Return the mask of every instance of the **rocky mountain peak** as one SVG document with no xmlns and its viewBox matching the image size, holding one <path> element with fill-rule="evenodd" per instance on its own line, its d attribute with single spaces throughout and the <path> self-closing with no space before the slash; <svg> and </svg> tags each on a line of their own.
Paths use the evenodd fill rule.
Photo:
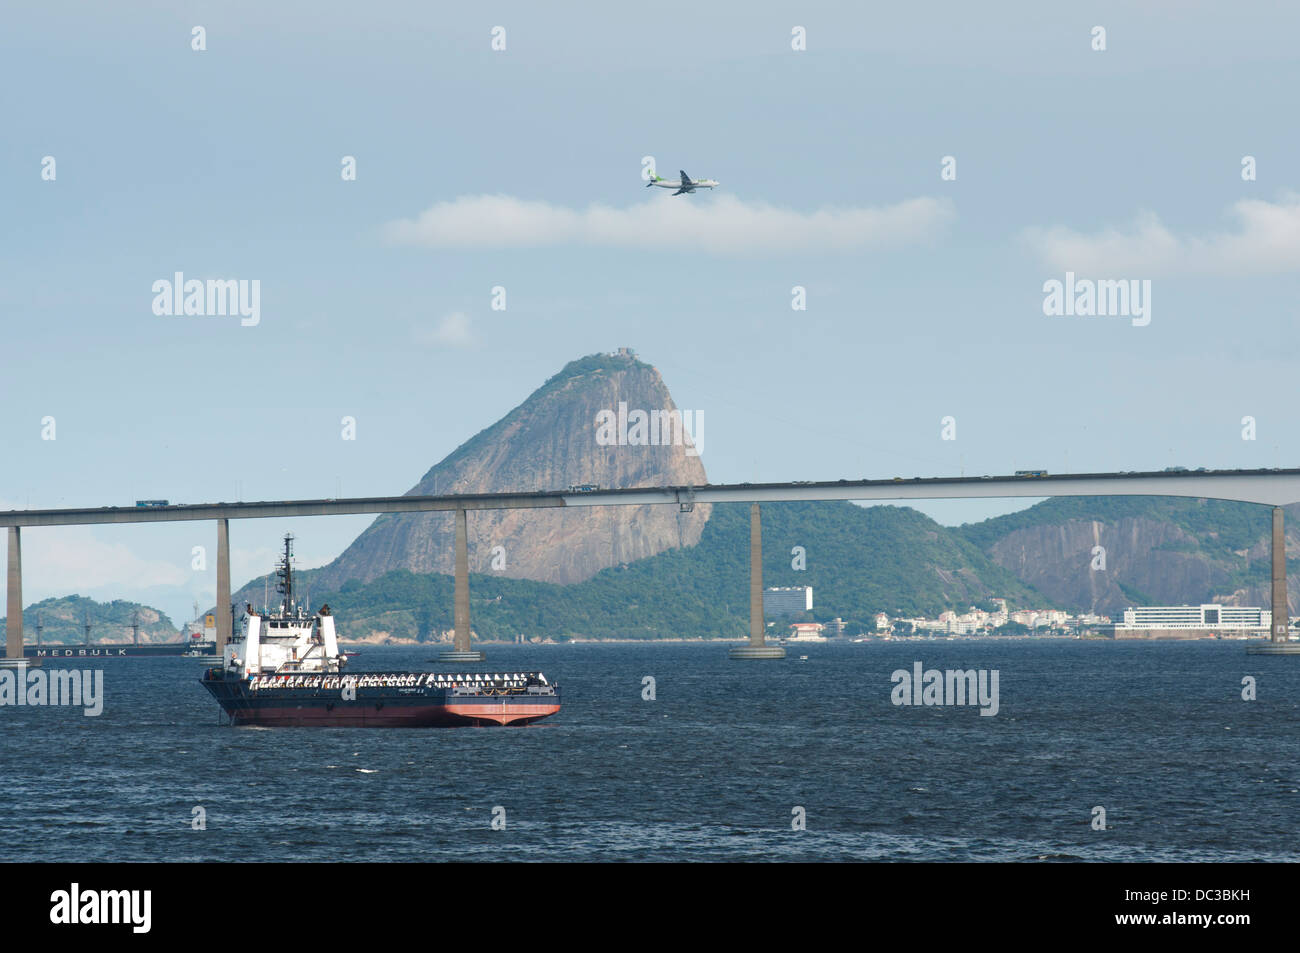
<svg viewBox="0 0 1300 953">
<path fill-rule="evenodd" d="M 668 416 L 678 410 L 657 369 L 641 361 L 628 349 L 573 360 L 499 421 L 468 440 L 431 469 L 408 491 L 408 495 L 554 490 L 590 483 L 606 488 L 707 483 L 704 467 L 688 434 L 703 436 L 699 415 Z M 701 504 L 688 514 L 667 506 L 599 507 L 564 510 L 471 511 L 468 519 L 470 571 L 559 583 L 583 581 L 605 568 L 638 560 L 671 548 L 696 544 L 711 509 Z M 454 525 L 451 513 L 383 514 L 313 581 L 313 587 L 335 588 L 350 580 L 368 581 L 399 568 L 422 574 L 453 572 Z M 684 436 L 678 419 L 690 420 Z"/>
</svg>

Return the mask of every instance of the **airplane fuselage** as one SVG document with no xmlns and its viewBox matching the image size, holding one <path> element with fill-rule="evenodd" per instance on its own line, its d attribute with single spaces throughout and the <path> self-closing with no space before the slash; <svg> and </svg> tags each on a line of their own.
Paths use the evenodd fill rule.
<svg viewBox="0 0 1300 953">
<path fill-rule="evenodd" d="M 704 188 L 711 189 L 716 187 L 720 184 L 716 180 L 702 179 L 700 180 L 691 180 L 686 187 L 685 191 L 689 192 L 699 188 Z M 682 184 L 680 180 L 667 180 L 659 179 L 651 182 L 650 184 L 658 187 L 671 189 L 675 190 L 682 189 Z"/>
<path fill-rule="evenodd" d="M 667 180 L 652 173 L 647 185 L 677 190 L 673 194 L 691 193 L 700 188 L 712 189 L 720 184 L 715 180 L 705 179 L 696 180 L 691 178 L 685 170 L 680 170 L 679 179 L 673 181 Z"/>
<path fill-rule="evenodd" d="M 692 178 L 683 190 L 681 186 L 681 179 L 673 179 L 659 178 L 649 184 L 664 189 L 671 189 L 692 192 L 698 189 L 716 189 L 719 183 L 710 178 Z"/>
</svg>

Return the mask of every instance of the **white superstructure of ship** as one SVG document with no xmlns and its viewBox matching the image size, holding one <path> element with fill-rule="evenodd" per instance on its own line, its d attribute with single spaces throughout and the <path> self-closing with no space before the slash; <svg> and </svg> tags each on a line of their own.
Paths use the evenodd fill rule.
<svg viewBox="0 0 1300 953">
<path fill-rule="evenodd" d="M 291 674 L 338 673 L 346 663 L 346 657 L 339 651 L 333 616 L 327 604 L 312 614 L 306 605 L 296 602 L 293 591 L 292 536 L 286 534 L 284 553 L 277 568 L 277 591 L 282 597 L 277 610 L 259 612 L 247 605 L 241 633 L 226 646 L 223 658 L 224 670 L 246 677 L 268 674 Z"/>
</svg>

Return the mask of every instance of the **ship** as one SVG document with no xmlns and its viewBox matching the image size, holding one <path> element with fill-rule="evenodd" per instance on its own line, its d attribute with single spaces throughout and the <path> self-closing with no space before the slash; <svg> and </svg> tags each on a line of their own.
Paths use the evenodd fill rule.
<svg viewBox="0 0 1300 953">
<path fill-rule="evenodd" d="M 59 658 L 94 659 L 174 657 L 201 657 L 211 660 L 216 659 L 215 644 L 211 643 L 197 648 L 190 642 L 170 641 L 169 642 L 133 644 L 129 643 L 28 644 L 24 646 L 24 655 L 29 658 Z"/>
<path fill-rule="evenodd" d="M 221 664 L 207 669 L 200 680 L 233 725 L 372 727 L 425 727 L 525 725 L 554 714 L 560 710 L 560 689 L 539 672 L 447 673 L 432 671 L 399 671 L 347 672 L 348 657 L 339 650 L 334 616 L 328 604 L 313 612 L 294 600 L 291 535 L 286 535 L 284 552 L 276 569 L 279 608 L 257 612 L 247 603 L 241 630 L 225 648 Z"/>
<path fill-rule="evenodd" d="M 198 608 L 196 603 L 195 609 L 196 615 L 195 620 L 188 624 L 182 635 L 188 635 L 184 649 L 180 654 L 185 658 L 213 659 L 217 656 L 216 647 L 216 619 L 212 613 L 208 613 L 200 623 L 198 615 Z"/>
<path fill-rule="evenodd" d="M 139 638 L 140 625 L 138 615 L 134 616 L 130 626 L 133 631 L 131 643 L 91 642 L 89 620 L 85 623 L 87 635 L 86 641 L 79 643 L 44 643 L 41 639 L 41 627 L 38 622 L 36 643 L 24 645 L 24 655 L 29 658 L 72 659 L 88 659 L 99 660 L 121 658 L 187 657 L 216 660 L 215 618 L 209 613 L 201 628 L 198 620 L 188 624 L 187 631 L 182 630 L 182 639 L 164 642 L 141 642 Z"/>
</svg>

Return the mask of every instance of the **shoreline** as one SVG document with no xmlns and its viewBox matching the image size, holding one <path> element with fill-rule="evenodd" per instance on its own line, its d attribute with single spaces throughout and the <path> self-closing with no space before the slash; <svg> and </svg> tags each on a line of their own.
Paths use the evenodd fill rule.
<svg viewBox="0 0 1300 953">
<path fill-rule="evenodd" d="M 1049 641 L 1072 642 L 1097 642 L 1119 644 L 1226 642 L 1238 643 L 1267 642 L 1268 638 L 1217 638 L 1213 637 L 1179 638 L 1114 639 L 1110 637 L 1063 635 L 965 635 L 961 636 L 897 636 L 890 638 L 871 637 L 864 641 L 841 639 L 812 642 L 787 641 L 783 644 L 772 640 L 768 643 L 789 648 L 799 648 L 807 646 L 860 645 L 925 642 L 1035 642 Z M 550 647 L 572 645 L 628 644 L 641 645 L 743 645 L 749 641 L 746 637 L 709 639 L 699 638 L 662 639 L 608 638 L 580 638 L 522 643 L 510 641 L 473 640 L 473 646 L 489 646 Z M 425 647 L 430 649 L 445 650 L 451 647 L 451 642 L 424 642 L 394 639 L 381 642 L 367 641 L 357 642 L 339 641 L 340 647 L 349 649 L 399 647 Z"/>
</svg>

